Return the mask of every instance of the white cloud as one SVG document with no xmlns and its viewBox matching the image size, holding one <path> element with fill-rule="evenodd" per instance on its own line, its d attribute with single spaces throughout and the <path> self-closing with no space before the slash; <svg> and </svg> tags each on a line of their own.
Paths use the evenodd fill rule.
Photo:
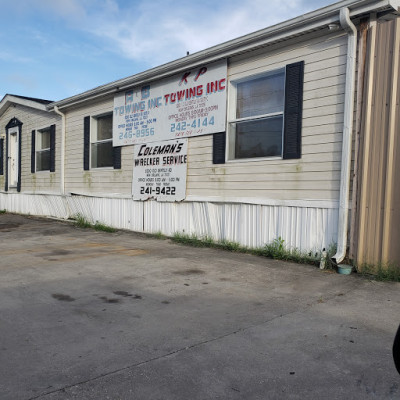
<svg viewBox="0 0 400 400">
<path fill-rule="evenodd" d="M 103 6 L 92 11 L 86 10 L 86 17 L 80 28 L 106 41 L 111 49 L 123 56 L 132 60 L 145 62 L 155 65 L 175 59 L 186 55 L 186 51 L 195 52 L 296 16 L 310 10 L 304 0 L 271 0 L 267 3 L 263 0 L 249 0 L 245 2 L 237 0 L 226 2 L 209 2 L 189 3 L 182 1 L 164 1 L 140 2 L 131 7 L 120 8 L 115 0 L 108 0 Z M 320 6 L 326 4 L 327 0 L 320 0 Z"/>
<path fill-rule="evenodd" d="M 240 0 L 204 0 L 200 2 L 194 2 L 182 0 L 138 0 L 134 1 L 110 0 L 64 0 L 60 1 L 48 0 L 39 0 L 33 3 L 29 0 L 18 0 L 19 8 L 23 2 L 29 7 L 66 21 L 70 28 L 85 32 L 102 41 L 102 45 L 109 51 L 114 52 L 125 58 L 151 65 L 158 65 L 186 55 L 186 51 L 192 53 L 271 25 L 296 16 L 310 10 L 327 4 L 330 0 L 314 0 L 306 2 L 306 0 Z"/>
</svg>

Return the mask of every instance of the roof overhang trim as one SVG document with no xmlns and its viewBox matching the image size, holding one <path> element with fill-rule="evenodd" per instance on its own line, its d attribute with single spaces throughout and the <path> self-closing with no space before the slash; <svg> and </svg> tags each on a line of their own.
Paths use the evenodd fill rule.
<svg viewBox="0 0 400 400">
<path fill-rule="evenodd" d="M 48 107 L 44 104 L 37 102 L 33 100 L 26 99 L 11 95 L 6 94 L 3 98 L 0 103 L 0 117 L 7 109 L 7 108 L 13 104 L 17 104 L 28 107 L 43 111 L 47 111 Z"/>
</svg>

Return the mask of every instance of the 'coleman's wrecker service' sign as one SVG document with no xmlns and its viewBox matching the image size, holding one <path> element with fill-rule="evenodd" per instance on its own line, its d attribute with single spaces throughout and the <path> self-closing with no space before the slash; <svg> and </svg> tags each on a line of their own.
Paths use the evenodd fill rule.
<svg viewBox="0 0 400 400">
<path fill-rule="evenodd" d="M 117 94 L 114 99 L 113 122 L 113 146 L 121 146 L 202 135 L 225 131 L 226 105 L 227 65 L 225 60 L 176 75 L 172 77 Z"/>
<path fill-rule="evenodd" d="M 134 146 L 134 160 L 133 175 L 132 194 L 134 200 L 145 200 L 152 198 L 162 201 L 181 201 L 185 198 L 186 190 L 187 154 L 187 138 L 160 142 L 155 142 L 148 144 L 140 144 Z"/>
<path fill-rule="evenodd" d="M 227 65 L 225 60 L 188 71 L 117 94 L 114 98 L 113 123 L 113 146 L 134 145 L 134 158 L 132 194 L 134 200 L 145 200 L 153 198 L 159 201 L 183 201 L 186 196 L 186 185 L 188 137 L 210 134 L 225 131 L 226 106 Z"/>
</svg>

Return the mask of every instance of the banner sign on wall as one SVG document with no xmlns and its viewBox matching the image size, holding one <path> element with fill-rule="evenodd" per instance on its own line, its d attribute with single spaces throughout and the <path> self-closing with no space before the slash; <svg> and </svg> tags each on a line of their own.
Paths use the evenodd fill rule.
<svg viewBox="0 0 400 400">
<path fill-rule="evenodd" d="M 139 144 L 134 146 L 134 162 L 133 173 L 132 194 L 134 200 L 145 200 L 152 198 L 161 201 L 183 201 L 186 195 L 187 152 L 187 139 L 179 139 L 163 142 L 154 142 L 150 144 Z"/>
<path fill-rule="evenodd" d="M 169 78 L 117 94 L 114 98 L 113 125 L 113 146 L 120 146 L 174 139 L 181 137 L 197 136 L 225 131 L 226 106 L 227 66 L 226 60 L 197 68 Z"/>
</svg>

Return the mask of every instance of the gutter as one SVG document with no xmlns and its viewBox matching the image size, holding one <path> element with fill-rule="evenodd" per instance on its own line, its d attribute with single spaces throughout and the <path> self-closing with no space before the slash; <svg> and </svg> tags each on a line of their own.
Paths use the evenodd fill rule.
<svg viewBox="0 0 400 400">
<path fill-rule="evenodd" d="M 345 93 L 344 116 L 342 147 L 341 175 L 340 186 L 339 212 L 338 223 L 338 229 L 337 252 L 332 258 L 333 262 L 337 264 L 341 263 L 344 259 L 346 255 L 348 225 L 350 180 L 351 162 L 352 134 L 353 129 L 354 109 L 355 79 L 357 46 L 357 29 L 350 19 L 349 9 L 345 7 L 340 10 L 340 25 L 348 34 L 347 62 L 346 73 Z"/>
<path fill-rule="evenodd" d="M 66 127 L 66 117 L 64 113 L 60 112 L 57 106 L 54 106 L 54 112 L 61 116 L 62 117 L 61 144 L 61 159 L 60 180 L 60 189 L 61 195 L 65 195 L 65 149 Z"/>
</svg>

